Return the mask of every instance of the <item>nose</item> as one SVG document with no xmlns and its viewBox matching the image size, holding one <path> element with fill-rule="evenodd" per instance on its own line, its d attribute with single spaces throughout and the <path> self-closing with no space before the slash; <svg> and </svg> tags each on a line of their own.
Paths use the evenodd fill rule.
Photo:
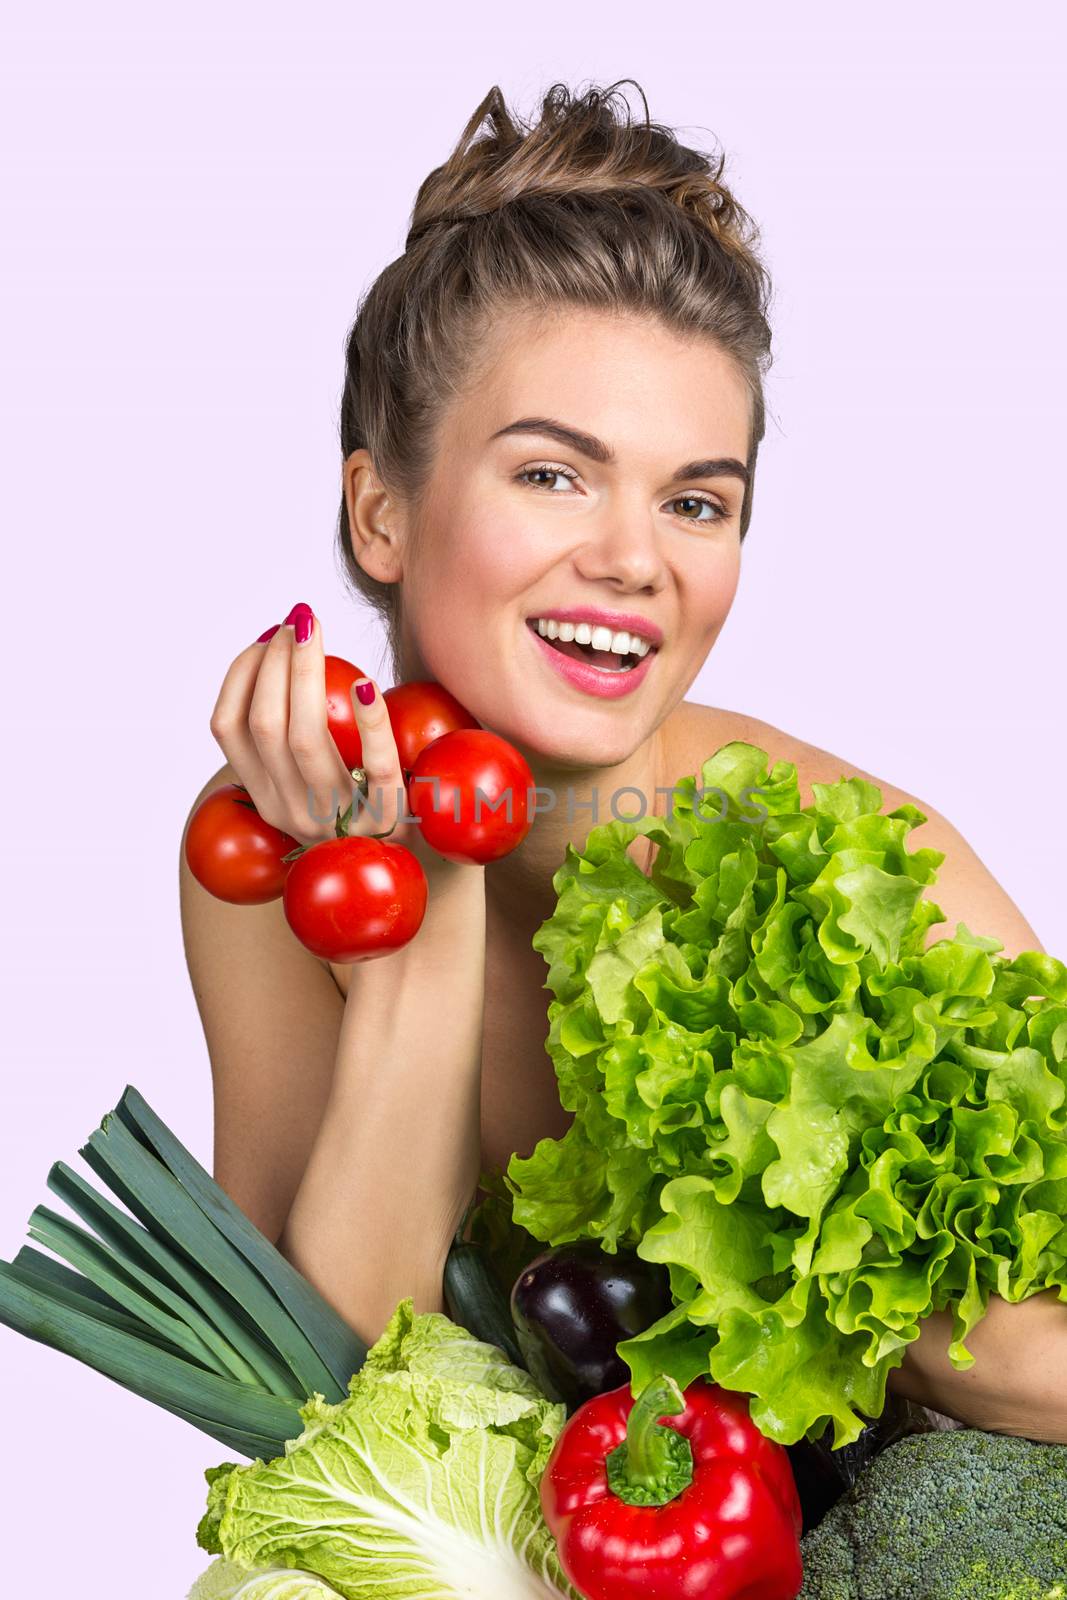
<svg viewBox="0 0 1067 1600">
<path fill-rule="evenodd" d="M 611 507 L 606 507 L 595 531 L 585 530 L 588 536 L 574 554 L 575 567 L 583 578 L 608 582 L 624 592 L 657 592 L 664 586 L 666 571 L 657 531 L 646 507 L 623 507 L 617 503 Z"/>
</svg>

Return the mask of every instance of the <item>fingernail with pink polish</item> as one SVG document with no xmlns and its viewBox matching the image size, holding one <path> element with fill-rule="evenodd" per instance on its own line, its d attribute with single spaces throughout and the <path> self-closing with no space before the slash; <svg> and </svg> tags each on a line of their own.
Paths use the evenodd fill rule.
<svg viewBox="0 0 1067 1600">
<path fill-rule="evenodd" d="M 279 629 L 282 624 L 275 624 L 266 630 L 259 636 L 255 642 L 268 642 Z"/>
<path fill-rule="evenodd" d="M 369 680 L 357 683 L 355 690 L 356 695 L 360 703 L 366 706 L 371 704 L 374 700 L 375 690 L 373 682 Z"/>
<path fill-rule="evenodd" d="M 298 603 L 292 610 L 286 619 L 286 623 L 294 625 L 295 641 L 297 645 L 306 644 L 311 638 L 314 626 L 314 614 L 311 608 L 303 603 Z"/>
</svg>

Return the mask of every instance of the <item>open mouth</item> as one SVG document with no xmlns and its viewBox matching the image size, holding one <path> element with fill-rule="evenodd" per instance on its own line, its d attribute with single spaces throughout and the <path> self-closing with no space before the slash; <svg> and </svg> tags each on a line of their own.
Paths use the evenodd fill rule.
<svg viewBox="0 0 1067 1600">
<path fill-rule="evenodd" d="M 608 673 L 625 674 L 634 670 L 646 654 L 655 653 L 657 647 L 646 641 L 639 641 L 630 635 L 625 649 L 616 650 L 609 648 L 598 648 L 583 639 L 554 637 L 537 618 L 527 618 L 526 625 L 548 646 L 559 653 Z M 573 633 L 575 629 L 571 628 L 566 631 Z"/>
</svg>

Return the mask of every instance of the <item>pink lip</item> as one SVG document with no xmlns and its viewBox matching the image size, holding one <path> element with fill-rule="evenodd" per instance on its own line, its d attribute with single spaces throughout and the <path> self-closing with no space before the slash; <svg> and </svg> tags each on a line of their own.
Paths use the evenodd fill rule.
<svg viewBox="0 0 1067 1600">
<path fill-rule="evenodd" d="M 584 692 L 603 698 L 620 698 L 634 691 L 646 676 L 656 653 L 651 650 L 628 671 L 613 673 L 578 661 L 555 650 L 547 639 L 542 638 L 535 629 L 527 626 L 526 631 L 551 664 L 562 677 Z M 586 615 L 580 615 L 574 620 L 592 620 Z M 564 614 L 559 620 L 571 620 L 570 615 Z"/>
<path fill-rule="evenodd" d="M 663 630 L 651 621 L 638 615 L 594 609 L 588 606 L 539 611 L 533 615 L 541 618 L 574 623 L 587 622 L 593 625 L 610 627 L 613 632 L 626 631 L 648 640 L 657 647 L 663 643 Z"/>
</svg>

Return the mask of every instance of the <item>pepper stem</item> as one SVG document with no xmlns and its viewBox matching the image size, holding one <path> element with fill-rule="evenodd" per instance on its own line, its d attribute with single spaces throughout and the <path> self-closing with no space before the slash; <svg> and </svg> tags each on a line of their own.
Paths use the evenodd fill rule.
<svg viewBox="0 0 1067 1600">
<path fill-rule="evenodd" d="M 675 1429 L 661 1425 L 659 1418 L 666 1415 L 677 1415 L 686 1409 L 685 1399 L 676 1381 L 671 1376 L 663 1375 L 655 1379 L 644 1389 L 632 1408 L 628 1422 L 626 1440 L 608 1455 L 606 1463 L 609 1487 L 618 1498 L 631 1505 L 663 1505 L 679 1496 L 693 1481 L 692 1449 L 688 1438 Z"/>
</svg>

